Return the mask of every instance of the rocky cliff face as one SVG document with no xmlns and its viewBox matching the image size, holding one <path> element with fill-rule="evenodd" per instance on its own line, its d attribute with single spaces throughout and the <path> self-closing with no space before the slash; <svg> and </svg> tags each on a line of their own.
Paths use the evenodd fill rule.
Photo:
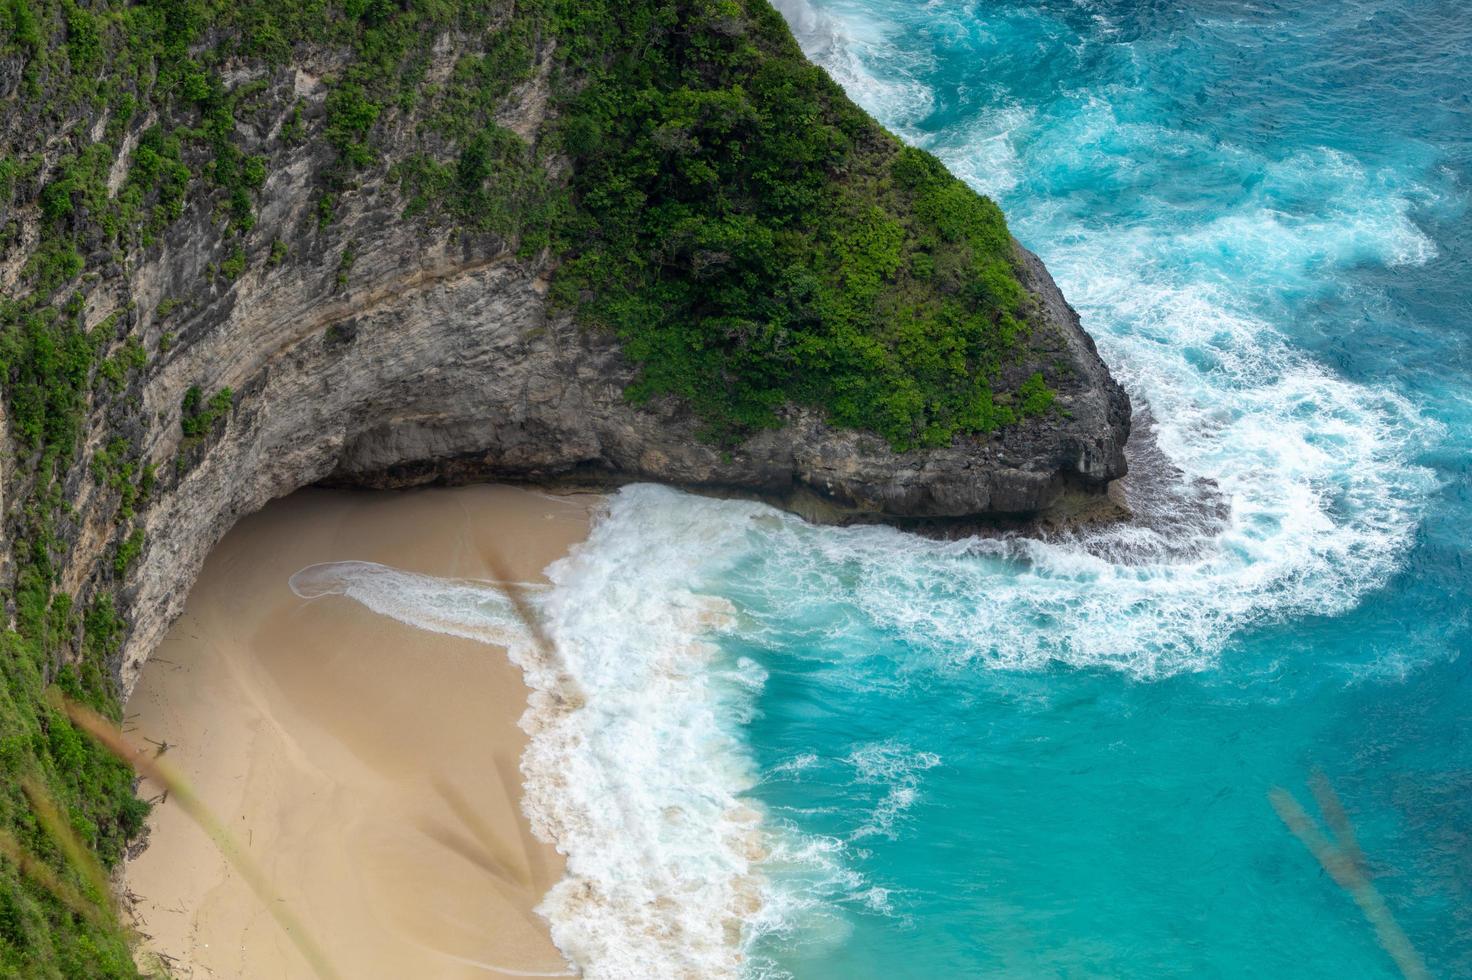
<svg viewBox="0 0 1472 980">
<path fill-rule="evenodd" d="M 175 355 L 140 387 L 149 424 L 143 438 L 148 458 L 167 464 L 181 453 L 180 403 L 188 386 L 235 391 L 235 410 L 185 473 L 141 518 L 148 544 L 123 593 L 134 624 L 120 669 L 125 686 L 177 613 L 208 551 L 236 520 L 274 498 L 319 481 L 378 487 L 496 478 L 586 482 L 659 481 L 702 490 L 755 494 L 829 520 L 1037 516 L 1071 489 L 1097 493 L 1122 473 L 1130 406 L 1039 261 L 1026 256 L 1031 282 L 1050 310 L 1042 349 L 1070 366 L 1057 400 L 1065 410 L 1007 428 L 989 439 L 959 440 L 949 448 L 898 453 L 872 434 L 832 429 L 812 410 L 791 409 L 782 428 L 760 433 L 729 451 L 697 439 L 698 421 L 673 398 L 636 406 L 623 393 L 633 371 L 614 341 L 547 310 L 545 264 L 467 250 L 346 201 L 341 233 L 357 242 L 358 254 L 346 285 L 338 287 L 334 268 L 294 269 L 287 275 L 246 275 L 188 318 Z M 169 293 L 198 277 L 198 259 L 160 262 L 139 279 Z M 282 187 L 272 207 L 307 207 L 307 198 Z M 88 556 L 79 549 L 72 566 L 80 570 L 98 565 L 106 549 Z M 80 536 L 103 546 L 105 533 Z"/>
<path fill-rule="evenodd" d="M 79 475 L 121 430 L 158 474 L 158 485 L 135 519 L 143 550 L 120 583 L 119 605 L 131 627 L 116 668 L 125 689 L 177 613 L 208 551 L 236 520 L 276 497 L 319 481 L 378 487 L 473 479 L 601 482 L 660 481 L 700 490 L 755 494 L 827 520 L 1029 517 L 1045 512 L 1070 491 L 1097 493 L 1123 473 L 1130 404 L 1039 260 L 1018 246 L 1026 284 L 1040 304 L 1027 355 L 1003 370 L 1020 380 L 1047 362 L 1057 395 L 1055 410 L 984 437 L 960 437 L 944 448 L 898 452 L 872 433 L 831 428 L 815 409 L 785 408 L 782 425 L 727 448 L 701 441 L 698 420 L 675 398 L 636 405 L 623 394 L 635 371 L 610 335 L 577 327 L 569 313 L 548 309 L 549 256 L 518 257 L 496 238 L 464 235 L 401 217 L 401 203 L 381 176 L 339 196 L 330 226 L 314 221 L 318 147 L 292 150 L 263 186 L 255 240 L 285 249 L 283 262 L 253 264 L 232 280 L 217 271 L 228 256 L 220 225 L 204 205 L 193 206 L 155 246 L 125 260 L 127 274 L 104 278 L 86 297 L 92 323 L 123 311 L 131 336 L 158 353 L 118 399 L 100 400 L 88 417 Z M 75 596 L 112 584 L 115 506 L 107 487 L 80 476 L 68 488 L 75 501 L 60 588 Z M 317 67 L 239 74 L 233 84 L 266 84 L 267 106 L 243 132 L 246 152 L 270 146 L 293 111 L 319 114 L 324 93 Z M 515 132 L 536 134 L 548 101 L 535 78 L 517 91 L 502 119 Z M 201 436 L 186 434 L 186 393 L 194 387 L 205 397 L 229 389 L 228 406 Z"/>
<path fill-rule="evenodd" d="M 429 280 L 426 286 L 391 290 L 394 299 L 353 311 L 338 335 L 381 345 L 335 361 L 345 365 L 364 355 L 363 379 L 329 428 L 344 433 L 328 480 L 349 485 L 396 487 L 438 480 L 513 479 L 599 483 L 650 480 L 701 490 L 757 495 L 826 521 L 1033 517 L 1048 511 L 1070 488 L 1095 493 L 1121 474 L 1130 405 L 1039 260 L 1023 251 L 1031 285 L 1047 305 L 1048 315 L 1034 337 L 1037 354 L 1067 365 L 1056 403 L 1063 409 L 1004 429 L 991 438 L 961 439 L 946 448 L 897 452 L 873 434 L 832 428 L 814 409 L 785 408 L 783 425 L 728 448 L 701 441 L 696 418 L 675 398 L 637 406 L 622 395 L 634 372 L 609 336 L 580 329 L 566 316 L 547 313 L 543 282 L 534 263 L 470 263 L 460 272 L 420 274 L 387 267 L 375 272 L 381 282 Z M 460 348 L 449 358 L 397 339 L 406 333 Z"/>
<path fill-rule="evenodd" d="M 1001 214 L 924 153 L 904 149 L 807 62 L 765 0 L 712 3 L 347 0 L 309 14 L 279 0 L 169 0 L 117 5 L 18 0 L 0 7 L 0 586 L 6 617 L 0 637 L 0 833 L 35 834 L 20 780 L 39 779 L 81 822 L 98 853 L 114 857 L 142 819 L 126 768 L 76 733 L 46 697 L 51 686 L 116 716 L 145 659 L 178 613 L 207 553 L 238 518 L 313 482 L 373 487 L 488 479 L 605 484 L 652 479 L 706 492 L 756 495 L 823 521 L 1023 521 L 1097 499 L 1123 471 L 1131 408 L 1040 261 L 1009 238 Z M 76 956 L 97 976 L 132 976 L 124 938 L 100 919 L 65 919 L 57 901 L 1 861 L 0 973 L 58 977 Z"/>
</svg>

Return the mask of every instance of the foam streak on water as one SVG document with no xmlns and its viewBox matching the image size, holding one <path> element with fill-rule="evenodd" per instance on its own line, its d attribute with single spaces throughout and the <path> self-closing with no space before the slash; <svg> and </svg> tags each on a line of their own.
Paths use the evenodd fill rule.
<svg viewBox="0 0 1472 980">
<path fill-rule="evenodd" d="M 405 571 L 369 561 L 340 561 L 310 565 L 293 574 L 288 583 L 294 594 L 307 600 L 332 595 L 348 596 L 376 613 L 422 629 L 491 644 L 506 645 L 525 643 L 527 636 L 503 590 L 494 582 L 447 579 Z M 540 590 L 538 585 L 518 583 L 520 589 Z"/>
</svg>

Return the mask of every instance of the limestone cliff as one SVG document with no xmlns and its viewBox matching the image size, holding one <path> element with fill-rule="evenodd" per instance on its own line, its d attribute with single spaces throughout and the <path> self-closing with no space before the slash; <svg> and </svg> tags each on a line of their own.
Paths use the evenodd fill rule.
<svg viewBox="0 0 1472 980">
<path fill-rule="evenodd" d="M 977 385 L 988 411 L 919 449 L 834 420 L 827 396 L 794 397 L 746 428 L 712 439 L 709 418 L 678 393 L 629 398 L 647 364 L 626 354 L 628 332 L 600 328 L 554 288 L 569 250 L 527 228 L 580 165 L 573 139 L 555 135 L 559 113 L 580 83 L 559 59 L 578 39 L 517 20 L 528 6 L 490 4 L 482 20 L 417 21 L 393 50 L 412 77 L 396 97 L 360 67 L 368 41 L 353 50 L 336 35 L 277 44 L 258 18 L 245 21 L 251 43 L 230 41 L 232 28 L 178 27 L 185 5 L 161 3 L 153 59 L 135 81 L 75 97 L 56 93 L 107 78 L 121 20 L 93 22 L 103 54 L 84 48 L 86 10 L 45 5 L 26 34 L 13 6 L 14 42 L 0 54 L 0 276 L 5 305 L 0 441 L 0 495 L 6 542 L 0 561 L 14 648 L 38 659 L 32 686 L 71 676 L 103 705 L 129 690 L 140 665 L 176 616 L 210 548 L 238 519 L 274 498 L 315 482 L 396 487 L 438 480 L 661 481 L 701 490 L 754 494 L 825 519 L 1025 518 L 1045 512 L 1068 493 L 1097 494 L 1123 473 L 1130 405 L 1039 260 L 1006 238 L 1000 260 L 1022 289 L 983 324 L 1026 324 Z M 916 309 L 949 255 L 937 244 L 936 258 L 885 267 Z M 849 105 L 845 136 L 886 169 L 899 145 Z M 729 41 L 748 29 L 742 10 L 770 36 L 770 8 L 756 1 L 708 16 L 709 30 Z M 486 155 L 455 133 L 455 114 L 480 112 L 482 125 L 521 142 Z M 526 59 L 472 91 L 494 95 L 467 109 L 465 77 L 498 71 L 508 34 Z M 410 6 L 359 11 L 358 39 L 389 30 Z M 705 247 L 690 260 L 700 276 L 735 259 Z M 264 24 L 280 31 L 292 8 L 265 4 Z M 661 130 L 661 145 L 685 146 L 690 133 Z M 1030 386 L 1038 398 L 1024 411 L 1017 400 Z M 891 195 L 884 208 L 905 208 L 910 197 Z"/>
<path fill-rule="evenodd" d="M 656 480 L 699 489 L 757 494 L 829 518 L 942 518 L 1037 515 L 1070 489 L 1097 492 L 1123 472 L 1129 405 L 1040 261 L 1017 246 L 1023 281 L 1038 303 L 1026 351 L 1002 372 L 1019 383 L 1042 362 L 1056 391 L 1056 409 L 983 436 L 960 436 L 944 447 L 898 451 L 876 434 L 830 426 L 817 408 L 780 408 L 782 423 L 729 446 L 700 439 L 700 420 L 676 397 L 636 403 L 624 395 L 636 372 L 609 331 L 589 330 L 548 302 L 548 283 L 557 261 L 549 250 L 517 255 L 509 241 L 403 216 L 404 201 L 389 177 L 395 166 L 421 148 L 419 115 L 402 112 L 381 133 L 382 161 L 335 198 L 331 223 L 317 219 L 331 147 L 307 140 L 293 146 L 282 134 L 293 123 L 310 129 L 326 115 L 327 78 L 343 66 L 321 54 L 290 66 L 226 65 L 225 85 L 252 89 L 253 109 L 235 124 L 241 152 L 273 160 L 244 249 L 249 261 L 233 278 L 220 270 L 230 261 L 233 237 L 210 196 L 194 199 L 153 245 L 102 259 L 104 273 L 84 294 L 89 327 L 121 314 L 112 348 L 134 341 L 153 354 L 121 392 L 94 395 L 66 493 L 73 506 L 59 588 L 78 597 L 115 583 L 131 629 L 118 669 L 124 686 L 171 621 L 211 545 L 240 517 L 275 497 L 323 479 L 370 486 L 400 486 L 439 479 Z M 153 466 L 157 483 L 130 526 L 142 530 L 142 552 L 117 584 L 114 493 L 88 476 L 94 456 L 121 433 L 137 450 L 137 466 Z M 548 122 L 548 44 L 527 80 L 511 89 L 497 109 L 497 122 L 534 144 Z M 205 395 L 229 390 L 228 406 L 199 434 L 186 433 L 190 388 Z M 435 43 L 423 85 L 437 85 L 456 67 L 465 41 L 448 34 Z M 29 215 L 21 208 L 22 246 L 7 255 L 7 283 L 18 289 Z M 129 128 L 113 173 L 123 173 L 145 119 Z M 12 86 L 7 125 L 21 127 L 23 93 Z M 24 487 L 5 486 L 7 502 L 24 499 Z"/>
</svg>

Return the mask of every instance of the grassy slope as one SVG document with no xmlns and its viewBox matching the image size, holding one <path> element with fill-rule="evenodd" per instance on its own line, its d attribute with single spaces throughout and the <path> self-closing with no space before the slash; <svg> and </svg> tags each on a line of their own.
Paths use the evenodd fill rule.
<svg viewBox="0 0 1472 980">
<path fill-rule="evenodd" d="M 784 404 L 817 405 L 838 425 L 876 430 L 898 447 L 938 445 L 1046 410 L 1052 396 L 1038 375 L 1015 398 L 995 399 L 991 384 L 1026 332 L 1032 300 L 1018 284 L 1003 215 L 923 152 L 901 147 L 802 57 L 781 19 L 764 0 L 153 0 L 0 0 L 0 64 L 21 67 L 20 93 L 0 113 L 0 257 L 19 250 L 27 226 L 36 230 L 19 291 L 0 297 L 0 378 L 18 461 L 4 519 L 14 561 L 0 650 L 0 828 L 80 887 L 18 788 L 20 776 L 38 777 L 103 861 L 113 863 L 146 810 L 132 795 L 127 772 L 81 737 L 43 698 L 52 684 L 116 717 L 120 708 L 108 668 L 123 631 L 110 596 L 145 543 L 133 521 L 160 479 L 123 434 L 138 411 L 130 393 L 155 353 L 130 334 L 138 318 L 130 308 L 89 323 L 83 298 L 194 205 L 211 210 L 229 249 L 214 271 L 230 281 L 250 265 L 290 261 L 255 223 L 258 192 L 279 154 L 308 140 L 328 145 L 331 162 L 316 175 L 322 225 L 330 227 L 336 197 L 383 167 L 408 217 L 498 239 L 527 255 L 549 248 L 562 258 L 554 295 L 588 323 L 616 330 L 643 373 L 630 396 L 676 395 L 694 407 L 712 440 L 729 441 L 776 422 Z M 121 932 L 67 909 L 0 858 L 0 976 L 132 976 Z M 284 65 L 308 50 L 347 56 L 318 122 L 293 109 L 275 144 L 253 155 L 240 147 L 235 121 L 262 110 L 260 85 L 224 86 L 226 62 Z M 84 601 L 56 592 L 88 413 L 108 419 L 114 430 L 87 469 L 116 513 L 111 558 Z M 496 109 L 551 45 L 554 122 L 533 147 L 495 123 Z M 231 409 L 232 393 L 191 390 L 180 466 Z M 422 85 L 434 39 L 451 31 L 464 51 L 444 86 Z M 383 152 L 388 120 L 414 118 L 419 145 Z M 106 178 L 129 133 L 138 134 L 121 188 L 109 195 Z"/>
</svg>

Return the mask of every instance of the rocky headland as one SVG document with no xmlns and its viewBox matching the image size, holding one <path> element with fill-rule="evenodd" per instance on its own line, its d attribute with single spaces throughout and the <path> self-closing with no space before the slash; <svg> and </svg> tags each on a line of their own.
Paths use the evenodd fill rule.
<svg viewBox="0 0 1472 980">
<path fill-rule="evenodd" d="M 886 134 L 812 71 L 765 2 L 729 4 L 694 27 L 758 60 L 781 61 L 816 90 L 850 149 L 826 161 L 794 160 L 792 174 L 816 172 L 820 188 L 850 180 L 872 198 L 832 212 L 900 229 L 895 245 L 858 254 L 878 269 L 871 284 L 832 273 L 835 291 L 862 296 L 880 364 L 902 376 L 919 357 L 882 324 L 924 309 L 930 337 L 963 314 L 1004 339 L 960 341 L 944 366 L 914 368 L 916 385 L 946 388 L 868 421 L 873 392 L 856 387 L 857 368 L 822 387 L 735 378 L 730 396 L 707 404 L 704 359 L 689 380 L 664 368 L 673 333 L 645 337 L 631 308 L 681 269 L 691 295 L 720 294 L 738 280 L 759 294 L 764 258 L 740 270 L 744 246 L 691 245 L 654 274 L 627 257 L 616 267 L 587 243 L 612 221 L 578 179 L 602 162 L 578 127 L 592 83 L 568 67 L 577 48 L 551 12 L 529 26 L 511 4 L 443 22 L 372 6 L 335 34 L 296 37 L 275 5 L 240 5 L 241 18 L 178 24 L 168 3 L 135 75 L 108 75 L 132 45 L 135 15 L 108 17 L 32 1 L 30 31 L 0 53 L 0 282 L 4 298 L 0 474 L 10 658 L 16 731 L 41 732 L 63 723 L 39 698 L 49 684 L 114 710 L 174 618 L 211 548 L 240 517 L 307 484 L 383 487 L 493 479 L 597 484 L 655 480 L 702 491 L 758 495 L 821 520 L 1028 520 L 1078 498 L 1097 499 L 1124 470 L 1131 406 L 1041 262 L 1002 232 L 985 266 L 974 229 L 950 232 L 925 195 L 960 194 L 965 208 L 994 208 Z M 69 785 L 42 736 L 11 768 L 42 770 L 97 828 L 88 843 L 110 853 L 133 820 L 117 774 Z M 699 322 L 720 325 L 724 373 L 750 364 L 760 331 L 741 300 Z M 812 304 L 813 336 L 839 337 L 820 281 L 810 296 L 773 286 L 776 305 Z M 687 157 L 713 112 L 707 99 L 683 128 L 661 125 L 656 144 Z M 60 955 L 28 929 L 19 964 L 45 964 Z M 800 328 L 787 323 L 761 357 L 802 347 Z M 489 150 L 455 127 L 464 115 L 497 138 Z M 729 211 L 764 215 L 759 181 Z M 694 29 L 650 34 L 652 45 L 691 45 Z M 25 917 L 45 916 L 46 898 L 25 885 Z M 373 31 L 411 31 L 385 56 Z M 1004 279 L 970 291 L 968 269 Z M 668 300 L 673 332 L 692 301 Z M 623 70 L 616 53 L 599 63 L 600 79 Z M 365 62 L 397 64 L 406 82 Z M 735 88 L 696 71 L 717 93 Z M 838 228 L 835 256 L 852 251 Z"/>
</svg>

